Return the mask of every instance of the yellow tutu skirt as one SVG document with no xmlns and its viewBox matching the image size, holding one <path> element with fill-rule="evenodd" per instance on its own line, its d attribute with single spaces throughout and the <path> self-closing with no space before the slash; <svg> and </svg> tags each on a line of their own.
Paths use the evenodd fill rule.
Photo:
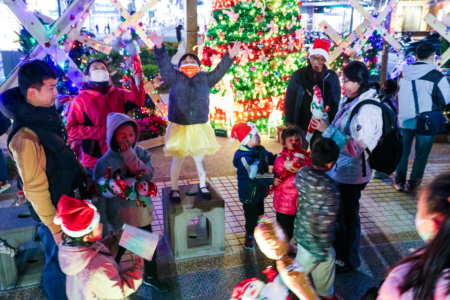
<svg viewBox="0 0 450 300">
<path fill-rule="evenodd" d="M 165 139 L 165 146 L 164 150 L 166 156 L 189 156 L 197 157 L 203 155 L 213 155 L 220 149 L 220 145 L 217 142 L 216 137 L 210 123 L 190 125 L 182 125 L 174 123 L 170 123 L 167 129 Z"/>
</svg>

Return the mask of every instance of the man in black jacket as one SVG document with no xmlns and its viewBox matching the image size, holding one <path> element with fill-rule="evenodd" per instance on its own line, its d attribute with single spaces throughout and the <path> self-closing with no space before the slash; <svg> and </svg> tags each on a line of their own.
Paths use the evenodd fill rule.
<svg viewBox="0 0 450 300">
<path fill-rule="evenodd" d="M 312 116 L 311 105 L 313 94 L 313 88 L 317 85 L 321 90 L 325 106 L 329 107 L 328 115 L 330 124 L 333 121 L 338 109 L 341 93 L 340 82 L 337 74 L 333 71 L 327 68 L 325 64 L 329 58 L 329 50 L 330 44 L 328 41 L 316 39 L 313 48 L 309 54 L 309 61 L 307 66 L 299 69 L 293 73 L 287 89 L 285 100 L 285 121 L 287 126 L 294 125 L 300 127 L 302 134 L 302 147 L 306 150 L 309 144 L 306 140 L 306 133 Z M 320 132 L 315 131 L 311 140 L 311 144 L 321 136 Z"/>
</svg>

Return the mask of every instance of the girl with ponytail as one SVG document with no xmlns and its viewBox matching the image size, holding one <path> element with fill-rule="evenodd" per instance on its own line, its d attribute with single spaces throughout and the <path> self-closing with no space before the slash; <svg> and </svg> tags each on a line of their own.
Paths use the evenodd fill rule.
<svg viewBox="0 0 450 300">
<path fill-rule="evenodd" d="M 418 203 L 418 209 L 415 221 L 417 230 L 422 239 L 426 242 L 426 245 L 407 257 L 391 268 L 391 271 L 380 289 L 378 300 L 394 300 L 398 299 L 405 300 L 450 300 L 450 174 L 445 174 L 437 177 L 421 194 Z"/>
</svg>

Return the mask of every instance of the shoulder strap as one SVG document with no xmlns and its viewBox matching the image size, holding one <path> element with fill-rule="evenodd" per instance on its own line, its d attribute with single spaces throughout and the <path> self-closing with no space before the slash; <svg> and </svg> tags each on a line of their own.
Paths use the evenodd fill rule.
<svg viewBox="0 0 450 300">
<path fill-rule="evenodd" d="M 418 116 L 420 113 L 418 101 L 418 99 L 416 87 L 415 80 L 413 80 L 411 81 L 413 94 L 415 105 L 416 115 Z"/>
</svg>

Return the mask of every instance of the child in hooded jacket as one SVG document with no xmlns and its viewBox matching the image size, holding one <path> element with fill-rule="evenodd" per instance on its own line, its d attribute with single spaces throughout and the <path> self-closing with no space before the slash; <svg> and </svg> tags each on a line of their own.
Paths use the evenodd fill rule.
<svg viewBox="0 0 450 300">
<path fill-rule="evenodd" d="M 110 234 L 102 240 L 102 226 L 99 213 L 93 205 L 87 201 L 82 201 L 63 195 L 58 204 L 54 223 L 61 225 L 63 233 L 63 241 L 59 246 L 58 258 L 61 269 L 66 275 L 66 293 L 69 300 L 112 299 L 125 299 L 139 288 L 142 282 L 142 271 L 143 263 L 142 258 L 134 254 L 130 254 L 130 259 L 121 261 L 120 266 L 115 261 L 114 256 L 117 251 L 122 231 L 118 231 L 115 235 Z"/>
<path fill-rule="evenodd" d="M 120 168 L 120 176 L 123 181 L 129 178 L 135 178 L 137 171 L 143 171 L 143 175 L 138 179 L 145 180 L 151 180 L 155 171 L 151 161 L 151 156 L 149 151 L 136 144 L 139 136 L 139 129 L 137 123 L 132 119 L 124 114 L 116 113 L 110 113 L 107 118 L 107 142 L 109 150 L 99 159 L 95 166 L 94 173 L 94 179 L 97 180 L 105 175 L 105 170 L 111 166 L 113 173 Z M 112 198 L 101 198 L 94 203 L 105 217 L 101 219 L 103 224 L 108 225 L 115 231 L 120 229 L 126 224 L 151 232 L 152 228 L 151 224 L 154 219 L 153 210 L 154 212 L 153 204 L 150 197 L 139 197 L 140 200 L 145 202 L 148 207 L 138 207 L 136 202 L 131 200 L 126 201 L 119 197 Z M 155 288 L 160 291 L 168 291 L 166 283 L 159 281 L 157 277 L 157 252 L 156 250 L 151 261 L 144 260 L 144 267 L 145 273 L 144 280 L 144 284 Z M 126 248 L 120 247 L 118 251 L 117 260 L 119 261 Z"/>
<path fill-rule="evenodd" d="M 294 226 L 294 222 L 296 215 L 298 203 L 298 192 L 295 183 L 295 173 L 290 173 L 274 191 L 273 199 L 273 203 L 276 214 L 276 220 L 285 231 L 289 240 L 293 237 Z M 301 148 L 302 142 L 300 129 L 296 126 L 292 126 L 284 129 L 281 136 L 282 140 L 283 148 L 277 157 L 274 163 L 273 171 L 275 178 L 279 178 L 284 172 L 284 165 L 289 156 L 289 151 L 293 151 L 294 147 L 293 142 L 295 141 Z M 308 159 L 304 160 L 301 167 L 311 165 L 309 156 Z"/>
</svg>

